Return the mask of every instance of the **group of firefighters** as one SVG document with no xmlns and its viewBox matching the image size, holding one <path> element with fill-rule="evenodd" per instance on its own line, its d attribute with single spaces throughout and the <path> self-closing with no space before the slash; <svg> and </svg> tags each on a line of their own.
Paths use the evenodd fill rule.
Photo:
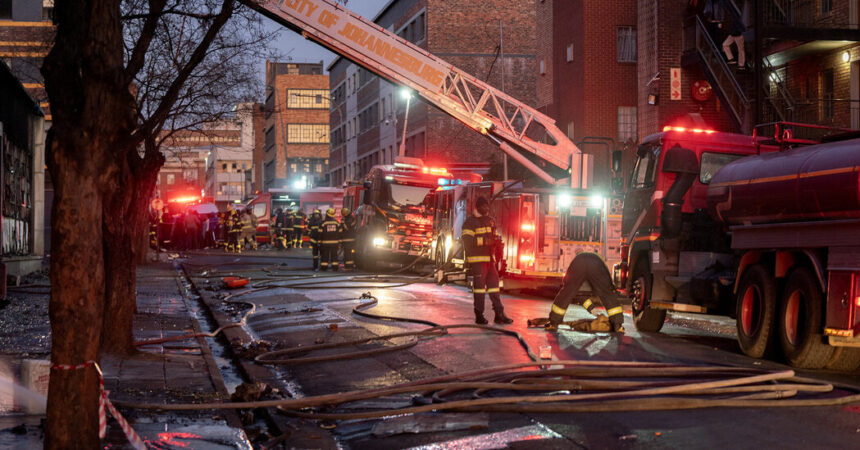
<svg viewBox="0 0 860 450">
<path fill-rule="evenodd" d="M 328 208 L 324 217 L 319 209 L 314 209 L 308 220 L 301 210 L 284 210 L 278 207 L 272 220 L 273 228 L 273 244 L 275 248 L 281 249 L 302 248 L 306 232 L 312 252 L 312 267 L 314 271 L 326 271 L 330 268 L 336 272 L 339 267 L 339 251 L 342 247 L 344 270 L 355 270 L 355 246 L 357 221 L 350 208 L 342 208 L 340 222 L 335 216 L 334 208 Z"/>
</svg>

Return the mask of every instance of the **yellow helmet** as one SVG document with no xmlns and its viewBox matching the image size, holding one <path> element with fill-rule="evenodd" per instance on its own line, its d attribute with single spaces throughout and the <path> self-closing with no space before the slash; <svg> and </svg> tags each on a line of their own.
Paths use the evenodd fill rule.
<svg viewBox="0 0 860 450">
<path fill-rule="evenodd" d="M 321 214 L 321 213 L 320 209 L 316 208 L 314 208 L 313 213 L 316 214 Z"/>
<path fill-rule="evenodd" d="M 342 216 L 346 216 L 350 214 L 350 209 L 345 207 L 343 209 L 342 207 L 341 214 Z"/>
<path fill-rule="evenodd" d="M 328 208 L 325 215 L 333 217 L 335 214 L 335 210 L 332 208 Z"/>
</svg>

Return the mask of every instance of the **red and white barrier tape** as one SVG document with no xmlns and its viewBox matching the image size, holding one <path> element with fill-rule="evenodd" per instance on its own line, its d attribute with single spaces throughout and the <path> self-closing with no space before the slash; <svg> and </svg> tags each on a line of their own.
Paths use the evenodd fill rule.
<svg viewBox="0 0 860 450">
<path fill-rule="evenodd" d="M 98 364 L 94 361 L 90 360 L 82 364 L 75 365 L 53 364 L 52 369 L 68 371 L 83 369 L 92 366 L 96 369 L 98 374 L 100 391 L 99 396 L 99 438 L 104 439 L 106 435 L 107 422 L 106 409 L 110 411 L 111 414 L 119 424 L 125 434 L 131 445 L 136 450 L 146 450 L 147 448 L 143 441 L 130 425 L 113 405 L 108 398 L 109 391 L 105 390 L 103 374 Z"/>
</svg>

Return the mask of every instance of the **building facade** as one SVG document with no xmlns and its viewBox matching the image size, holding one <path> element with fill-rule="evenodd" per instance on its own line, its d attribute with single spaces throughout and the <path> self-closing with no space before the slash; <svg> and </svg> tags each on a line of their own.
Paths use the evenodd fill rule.
<svg viewBox="0 0 860 450">
<path fill-rule="evenodd" d="M 463 0 L 393 0 L 373 19 L 375 23 L 531 106 L 535 106 L 535 0 L 497 0 L 478 2 Z M 337 58 L 328 66 L 333 103 L 331 115 L 331 179 L 334 186 L 363 177 L 374 164 L 392 164 L 404 140 L 404 124 L 406 120 L 406 101 L 400 96 L 398 87 L 343 58 Z M 410 100 L 405 135 L 405 156 L 422 158 L 426 164 L 442 166 L 454 163 L 490 162 L 489 178 L 501 179 L 503 172 L 502 153 L 495 144 L 418 98 Z M 511 162 L 512 172 L 523 171 Z"/>
<path fill-rule="evenodd" d="M 45 145 L 44 116 L 37 103 L 33 101 L 26 90 L 4 62 L 0 62 L 0 136 L 0 181 L 4 187 L 0 195 L 0 205 L 2 209 L 2 222 L 0 226 L 0 241 L 2 252 L 0 259 L 1 274 L 23 275 L 41 268 L 41 257 L 45 255 L 43 218 L 44 205 Z"/>
<path fill-rule="evenodd" d="M 241 148 L 213 145 L 206 156 L 206 182 L 205 189 L 206 197 L 211 197 L 216 205 L 222 210 L 226 209 L 227 204 L 242 202 L 253 193 L 249 175 L 253 166 L 253 153 Z"/>
<path fill-rule="evenodd" d="M 323 74 L 323 63 L 282 63 L 266 61 L 266 86 L 267 96 L 264 111 L 264 135 L 262 179 L 262 190 L 299 186 L 307 187 L 328 185 L 329 143 L 329 114 L 330 104 L 329 77 Z"/>
<path fill-rule="evenodd" d="M 205 191 L 207 184 L 207 159 L 214 148 L 228 148 L 239 149 L 241 141 L 241 132 L 235 124 L 227 122 L 211 125 L 205 129 L 197 130 L 177 130 L 164 140 L 161 148 L 166 160 L 158 175 L 155 196 L 167 202 L 183 198 L 216 197 L 216 192 Z M 239 169 L 246 170 L 250 169 L 250 163 L 246 163 L 246 167 Z"/>
<path fill-rule="evenodd" d="M 860 14 L 860 4 L 854 0 L 825 0 L 782 2 L 761 2 L 749 0 L 725 0 L 718 2 L 701 2 L 646 0 L 637 3 L 640 58 L 638 72 L 639 136 L 643 137 L 677 123 L 750 134 L 757 124 L 779 121 L 799 122 L 847 128 L 860 128 Z M 722 46 L 734 28 L 742 32 L 745 64 L 740 66 L 737 43 L 729 45 L 731 61 Z"/>
<path fill-rule="evenodd" d="M 637 27 L 636 0 L 609 0 L 598 2 L 583 0 L 543 0 L 536 3 L 537 13 L 537 88 L 538 108 L 556 120 L 557 125 L 582 151 L 594 155 L 594 181 L 597 186 L 608 186 L 612 176 L 609 169 L 611 151 L 626 144 L 634 144 L 638 141 L 637 118 Z"/>
</svg>

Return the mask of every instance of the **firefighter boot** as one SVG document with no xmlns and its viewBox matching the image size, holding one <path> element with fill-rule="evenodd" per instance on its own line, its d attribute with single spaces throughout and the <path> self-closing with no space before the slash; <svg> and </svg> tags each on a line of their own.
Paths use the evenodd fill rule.
<svg viewBox="0 0 860 450">
<path fill-rule="evenodd" d="M 506 316 L 503 309 L 495 310 L 495 314 L 494 323 L 498 325 L 505 325 L 513 323 L 512 319 Z"/>
<path fill-rule="evenodd" d="M 478 311 L 477 309 L 475 310 L 475 314 L 476 320 L 475 318 L 475 323 L 479 325 L 485 325 L 489 323 L 483 314 L 483 311 Z"/>
</svg>

